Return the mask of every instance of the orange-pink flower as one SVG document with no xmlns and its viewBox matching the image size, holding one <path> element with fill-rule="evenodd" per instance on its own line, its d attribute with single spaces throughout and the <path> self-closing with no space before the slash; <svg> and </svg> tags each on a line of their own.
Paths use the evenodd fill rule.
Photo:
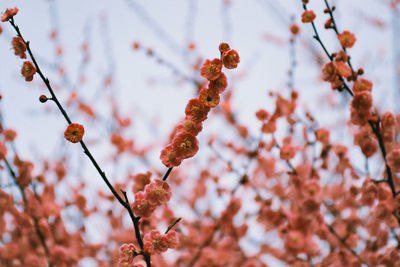
<svg viewBox="0 0 400 267">
<path fill-rule="evenodd" d="M 188 119 L 189 119 L 195 122 L 200 122 L 205 120 L 210 109 L 210 108 L 204 105 L 198 98 L 190 99 L 185 109 L 185 113 Z"/>
<path fill-rule="evenodd" d="M 352 107 L 351 110 L 351 122 L 356 125 L 362 125 L 366 124 L 372 115 L 372 113 L 370 109 L 364 110 L 358 110 Z"/>
<path fill-rule="evenodd" d="M 156 205 L 151 204 L 149 199 L 148 199 L 146 194 L 142 191 L 140 191 L 135 194 L 135 199 L 133 204 L 132 205 L 132 209 L 134 213 L 136 216 L 145 217 L 150 217 L 156 207 Z"/>
<path fill-rule="evenodd" d="M 5 129 L 3 133 L 4 137 L 6 141 L 14 141 L 15 137 L 16 139 L 17 133 L 15 130 L 11 129 Z"/>
<path fill-rule="evenodd" d="M 200 122 L 195 122 L 191 120 L 187 119 L 185 119 L 179 125 L 177 130 L 180 131 L 185 132 L 194 136 L 198 135 L 198 134 L 202 129 L 202 123 Z"/>
<path fill-rule="evenodd" d="M 208 86 L 211 90 L 211 88 L 218 90 L 219 93 L 221 93 L 226 89 L 228 84 L 226 76 L 222 71 L 220 75 L 217 79 L 210 81 Z"/>
<path fill-rule="evenodd" d="M 146 198 L 151 205 L 160 205 L 164 203 L 167 203 L 171 197 L 171 191 L 169 186 L 168 183 L 159 179 L 153 180 L 150 184 L 146 185 L 145 190 Z"/>
<path fill-rule="evenodd" d="M 166 234 L 166 238 L 168 245 L 168 247 L 173 249 L 177 247 L 178 246 L 179 238 L 177 232 L 173 230 L 171 230 Z"/>
<path fill-rule="evenodd" d="M 160 158 L 163 164 L 168 168 L 170 168 L 175 167 L 180 165 L 183 159 L 182 157 L 178 156 L 176 149 L 171 145 L 169 145 L 165 147 L 161 152 Z"/>
<path fill-rule="evenodd" d="M 338 74 L 343 77 L 347 78 L 351 76 L 352 76 L 352 72 L 350 67 L 344 62 L 342 61 L 335 61 L 334 64 Z"/>
<path fill-rule="evenodd" d="M 150 183 L 151 172 L 146 172 L 148 173 L 139 173 L 133 176 L 134 183 L 133 188 L 133 192 L 136 193 L 140 191 L 143 191 L 146 185 Z"/>
<path fill-rule="evenodd" d="M 172 145 L 176 151 L 178 157 L 185 158 L 189 158 L 194 156 L 197 152 L 199 148 L 198 145 L 198 141 L 196 137 L 190 134 L 186 133 L 180 133 L 172 140 Z"/>
<path fill-rule="evenodd" d="M 348 31 L 344 31 L 344 32 L 338 35 L 338 38 L 342 46 L 346 48 L 350 48 L 355 44 L 356 40 L 356 38 L 354 34 Z"/>
<path fill-rule="evenodd" d="M 258 120 L 262 121 L 266 121 L 269 117 L 269 113 L 264 109 L 260 109 L 256 112 L 256 116 Z"/>
<path fill-rule="evenodd" d="M 372 106 L 373 101 L 372 98 L 371 93 L 368 91 L 363 91 L 355 94 L 351 102 L 351 107 L 355 109 L 356 110 L 369 110 Z"/>
<path fill-rule="evenodd" d="M 73 143 L 77 143 L 81 141 L 83 137 L 84 133 L 84 129 L 83 125 L 76 123 L 71 123 L 67 128 L 64 133 L 64 135 L 65 139 Z"/>
<path fill-rule="evenodd" d="M 316 17 L 315 13 L 311 10 L 308 10 L 304 11 L 301 17 L 301 21 L 304 23 L 309 23 L 313 22 Z"/>
<path fill-rule="evenodd" d="M 26 45 L 22 39 L 22 38 L 18 36 L 19 37 L 14 37 L 12 40 L 12 46 L 14 50 L 15 55 L 21 57 L 19 58 L 24 59 L 26 58 L 26 54 L 25 53 L 27 49 Z"/>
<path fill-rule="evenodd" d="M 296 148 L 290 145 L 283 145 L 280 150 L 280 158 L 284 160 L 290 160 L 295 157 L 296 152 Z"/>
<path fill-rule="evenodd" d="M 356 80 L 353 85 L 352 90 L 353 88 L 353 92 L 369 91 L 370 92 L 372 91 L 373 83 L 366 79 L 362 78 L 357 80 Z"/>
<path fill-rule="evenodd" d="M 119 266 L 121 267 L 130 266 L 131 263 L 132 265 L 135 255 L 136 257 L 135 253 L 138 251 L 133 243 L 128 243 L 130 244 L 123 244 L 120 248 Z"/>
<path fill-rule="evenodd" d="M 222 56 L 222 61 L 224 66 L 228 69 L 233 69 L 237 67 L 240 61 L 240 59 L 239 55 L 237 51 L 233 49 L 223 53 Z"/>
<path fill-rule="evenodd" d="M 330 134 L 328 130 L 324 128 L 320 128 L 315 132 L 316 140 L 324 144 L 328 144 L 329 142 L 329 140 Z"/>
<path fill-rule="evenodd" d="M 214 58 L 216 59 L 210 60 L 207 59 L 203 64 L 200 70 L 200 72 L 201 76 L 202 76 L 208 80 L 214 80 L 218 78 L 221 72 L 222 67 L 222 63 L 220 59 Z"/>
<path fill-rule="evenodd" d="M 229 50 L 230 48 L 229 44 L 222 42 L 224 43 L 220 43 L 219 47 L 219 51 L 222 53 L 223 53 Z"/>
<path fill-rule="evenodd" d="M 143 239 L 145 252 L 149 253 L 150 254 L 160 254 L 168 250 L 168 241 L 166 237 L 157 230 L 152 230 L 151 232 L 146 234 Z"/>
<path fill-rule="evenodd" d="M 1 21 L 4 22 L 8 21 L 11 17 L 15 16 L 18 12 L 18 8 L 16 7 L 12 8 L 7 8 L 6 10 L 1 17 Z"/>
<path fill-rule="evenodd" d="M 30 61 L 25 61 L 23 64 L 21 71 L 21 73 L 25 78 L 26 81 L 32 81 L 33 79 L 33 77 L 36 72 L 36 68 L 32 62 Z"/>
<path fill-rule="evenodd" d="M 200 92 L 199 98 L 200 102 L 204 104 L 206 106 L 211 108 L 215 107 L 219 104 L 220 100 L 220 98 L 218 90 L 213 88 L 203 88 Z"/>
<path fill-rule="evenodd" d="M 334 82 L 338 79 L 337 74 L 336 68 L 333 62 L 328 62 L 330 63 L 325 64 L 322 69 L 322 79 L 325 81 L 330 82 Z"/>
<path fill-rule="evenodd" d="M 388 154 L 387 159 L 387 163 L 394 172 L 400 172 L 400 148 L 395 148 L 397 149 L 394 149 Z"/>
</svg>

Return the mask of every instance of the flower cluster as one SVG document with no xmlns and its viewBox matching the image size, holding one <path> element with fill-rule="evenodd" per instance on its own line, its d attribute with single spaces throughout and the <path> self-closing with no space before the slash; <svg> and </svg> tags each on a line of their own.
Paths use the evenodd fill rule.
<svg viewBox="0 0 400 267">
<path fill-rule="evenodd" d="M 161 234 L 158 230 L 153 230 L 146 234 L 143 239 L 144 243 L 144 252 L 145 252 L 151 255 L 154 254 L 160 254 L 166 251 L 170 248 L 176 248 L 179 240 L 176 232 L 172 230 L 165 234 Z M 128 244 L 124 244 L 120 247 L 119 267 L 145 267 L 147 266 L 145 261 L 140 259 L 137 260 L 134 258 L 140 254 L 134 244 L 130 243 Z"/>
<path fill-rule="evenodd" d="M 347 64 L 348 56 L 344 51 L 341 51 L 337 53 L 332 54 L 335 60 L 324 65 L 322 69 L 322 78 L 323 80 L 331 83 L 331 88 L 334 89 L 341 88 L 343 85 L 343 81 L 341 77 L 348 79 L 352 79 L 355 75 Z"/>
<path fill-rule="evenodd" d="M 169 186 L 167 182 L 157 179 L 151 182 L 144 187 L 144 191 L 138 191 L 135 195 L 135 199 L 132 208 L 136 216 L 145 217 L 150 217 L 152 213 L 156 208 L 156 207 L 168 202 L 171 197 L 171 191 Z"/>
<path fill-rule="evenodd" d="M 26 59 L 26 55 L 27 45 L 23 39 L 19 36 L 15 37 L 14 36 L 11 42 L 12 46 L 14 50 L 14 54 L 22 59 Z M 34 64 L 30 61 L 25 61 L 22 66 L 21 71 L 22 76 L 24 76 L 25 80 L 29 82 L 33 80 L 33 77 L 37 70 Z M 10 19 L 18 13 L 18 9 L 19 8 L 15 7 L 14 8 L 10 8 L 6 9 L 6 10 L 1 17 L 1 21 L 4 22 L 8 21 Z M 1 29 L 0 32 L 1 34 Z"/>
<path fill-rule="evenodd" d="M 227 80 L 226 76 L 222 71 L 223 66 L 228 69 L 235 69 L 240 61 L 240 58 L 237 51 L 230 48 L 227 43 L 222 43 L 218 46 L 222 57 L 211 60 L 206 60 L 201 67 L 200 74 L 208 80 L 208 86 L 200 90 L 199 96 L 190 100 L 185 109 L 186 118 L 176 127 L 173 137 L 170 142 L 161 152 L 160 158 L 164 165 L 169 168 L 180 165 L 183 160 L 194 156 L 198 150 L 198 141 L 196 137 L 202 129 L 202 122 L 207 119 L 208 112 L 219 104 L 220 100 L 220 94 L 227 88 Z"/>
<path fill-rule="evenodd" d="M 162 234 L 157 230 L 152 230 L 151 232 L 147 233 L 144 237 L 144 251 L 150 254 L 160 254 L 166 251 L 170 248 L 176 248 L 178 244 L 178 235 L 175 231 L 171 230 L 166 234 Z"/>
</svg>

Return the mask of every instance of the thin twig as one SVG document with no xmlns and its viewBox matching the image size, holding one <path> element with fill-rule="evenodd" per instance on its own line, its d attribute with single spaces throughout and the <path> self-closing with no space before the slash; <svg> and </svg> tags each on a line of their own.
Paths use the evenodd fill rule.
<svg viewBox="0 0 400 267">
<path fill-rule="evenodd" d="M 181 222 L 182 217 L 180 217 L 174 221 L 174 223 L 169 226 L 165 232 L 166 235 L 180 220 Z"/>
<path fill-rule="evenodd" d="M 87 155 L 94 166 L 107 186 L 114 196 L 119 202 L 128 212 L 134 225 L 136 238 L 144 256 L 145 262 L 146 260 L 147 267 L 151 267 L 150 254 L 143 252 L 143 241 L 140 233 L 139 226 L 139 217 L 135 217 L 131 207 L 125 193 L 124 194 L 125 200 L 119 195 L 115 189 L 106 176 L 105 172 L 101 169 L 99 165 L 87 147 L 83 140 L 81 140 L 80 144 L 83 149 L 83 152 Z M 29 42 L 24 39 L 17 25 L 15 25 L 13 16 L 9 20 L 10 23 L 17 33 L 17 34 L 22 40 L 25 44 L 27 48 L 28 53 L 31 57 L 32 61 L 36 68 L 36 71 L 39 75 L 45 84 L 50 94 L 52 99 L 56 104 L 58 108 L 67 122 L 71 124 L 72 122 L 64 108 L 62 106 L 54 92 L 50 84 L 50 81 L 45 77 L 40 68 L 31 50 Z"/>
<path fill-rule="evenodd" d="M 385 163 L 387 177 L 387 181 L 391 189 L 391 191 L 394 198 L 397 194 L 393 180 L 393 177 L 391 169 L 386 162 L 386 152 L 382 135 L 380 131 L 379 122 L 375 122 L 371 120 L 367 120 L 372 130 L 378 141 L 382 156 Z M 318 32 L 316 29 L 314 22 L 311 23 L 315 34 L 314 38 L 318 41 L 328 57 L 333 62 L 333 57 L 329 53 L 323 43 L 319 36 Z M 347 84 L 341 76 L 339 76 L 341 81 L 343 82 L 343 85 L 347 92 L 353 97 L 354 93 L 350 89 Z M 332 19 L 332 23 L 334 23 L 334 18 L 330 7 L 326 0 L 324 0 L 327 6 L 330 15 Z M 335 33 L 338 35 L 337 27 L 335 22 L 334 27 Z M 303 4 L 304 11 L 308 9 L 305 4 Z M 400 224 L 400 218 L 399 221 Z"/>
</svg>

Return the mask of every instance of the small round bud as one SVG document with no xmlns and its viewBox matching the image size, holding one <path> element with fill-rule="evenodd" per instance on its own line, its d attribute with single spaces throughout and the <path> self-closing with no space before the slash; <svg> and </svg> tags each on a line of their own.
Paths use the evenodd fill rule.
<svg viewBox="0 0 400 267">
<path fill-rule="evenodd" d="M 226 52 L 230 50 L 230 48 L 229 44 L 225 43 L 220 43 L 219 47 L 219 51 L 222 53 Z"/>
<path fill-rule="evenodd" d="M 136 41 L 132 43 L 134 44 L 132 45 L 134 50 L 136 50 L 140 48 L 140 43 Z"/>
<path fill-rule="evenodd" d="M 43 95 L 40 95 L 39 100 L 41 103 L 45 103 L 48 99 L 47 96 Z"/>
<path fill-rule="evenodd" d="M 290 30 L 293 35 L 297 35 L 299 33 L 300 29 L 298 25 L 294 23 L 292 25 L 291 23 Z"/>
</svg>

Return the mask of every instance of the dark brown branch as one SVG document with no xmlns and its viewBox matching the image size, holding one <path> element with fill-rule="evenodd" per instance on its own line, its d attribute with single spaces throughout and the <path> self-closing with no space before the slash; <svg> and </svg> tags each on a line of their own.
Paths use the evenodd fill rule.
<svg viewBox="0 0 400 267">
<path fill-rule="evenodd" d="M 138 242 L 142 251 L 143 251 L 143 242 L 140 234 L 139 225 L 139 218 L 134 216 L 133 212 L 125 193 L 124 194 L 125 200 L 119 195 L 102 170 L 97 162 L 91 153 L 88 149 L 85 143 L 81 139 L 80 144 L 82 147 L 84 152 L 88 157 L 96 169 L 107 186 L 114 196 L 119 202 L 128 212 L 134 225 L 135 231 L 135 235 Z M 56 104 L 58 108 L 67 122 L 71 124 L 72 122 L 67 113 L 59 101 L 52 88 L 48 79 L 44 75 L 41 70 L 31 50 L 30 46 L 29 41 L 25 41 L 20 31 L 18 26 L 14 22 L 13 16 L 9 21 L 12 26 L 15 30 L 17 34 L 22 40 L 25 44 L 27 48 L 28 53 L 31 57 L 32 61 L 36 68 L 36 71 L 39 75 L 45 84 L 50 94 L 52 99 Z M 151 267 L 150 255 L 146 253 L 143 253 L 147 266 Z"/>
<path fill-rule="evenodd" d="M 172 166 L 171 168 L 169 168 L 162 179 L 164 181 L 166 181 L 170 174 L 173 168 Z"/>
</svg>

